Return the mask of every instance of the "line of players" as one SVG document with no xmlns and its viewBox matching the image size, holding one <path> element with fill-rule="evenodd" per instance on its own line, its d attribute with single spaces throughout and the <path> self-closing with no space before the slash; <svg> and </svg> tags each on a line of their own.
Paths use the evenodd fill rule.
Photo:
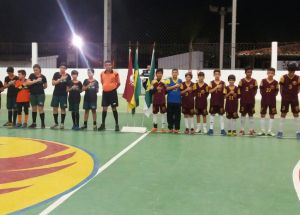
<svg viewBox="0 0 300 215">
<path fill-rule="evenodd" d="M 261 81 L 260 86 L 252 76 L 252 68 L 245 68 L 245 76 L 236 87 L 235 83 L 237 78 L 233 75 L 228 75 L 228 86 L 221 79 L 221 70 L 214 70 L 214 80 L 207 84 L 204 80 L 206 75 L 202 72 L 198 72 L 198 82 L 193 84 L 192 80 L 193 76 L 191 72 L 186 73 L 184 82 L 178 78 L 178 69 L 172 70 L 172 77 L 163 81 L 163 69 L 156 70 L 156 77 L 152 84 L 151 88 L 153 97 L 153 127 L 152 132 L 157 132 L 158 128 L 158 113 L 161 112 L 162 132 L 175 133 L 179 133 L 180 127 L 180 116 L 182 111 L 185 123 L 185 134 L 189 134 L 202 133 L 210 135 L 214 134 L 215 115 L 219 115 L 220 121 L 221 135 L 237 136 L 237 120 L 240 112 L 241 116 L 241 127 L 239 135 L 245 135 L 245 126 L 248 115 L 249 127 L 249 135 L 274 136 L 273 129 L 274 118 L 277 113 L 276 102 L 276 98 L 279 92 L 282 98 L 281 107 L 281 115 L 277 137 L 282 138 L 285 119 L 290 105 L 293 114 L 297 131 L 296 136 L 300 140 L 300 128 L 298 95 L 300 87 L 300 80 L 299 76 L 295 74 L 297 68 L 295 64 L 288 65 L 288 73 L 280 78 L 279 82 L 274 79 L 275 73 L 275 69 L 270 67 L 267 71 L 267 77 Z M 255 97 L 259 89 L 261 96 L 261 108 L 260 131 L 257 135 L 254 128 L 255 121 L 254 119 L 255 109 Z M 228 132 L 225 131 L 224 115 L 225 113 L 228 123 Z M 267 112 L 270 117 L 267 130 L 266 127 L 266 118 Z M 209 128 L 207 132 L 207 115 L 210 114 L 210 119 Z M 195 129 L 194 122 L 194 115 L 197 115 L 197 124 Z M 209 112 L 208 109 L 208 97 L 211 94 Z M 168 130 L 166 130 L 166 120 L 168 124 Z M 240 110 L 237 110 L 240 105 Z"/>
<path fill-rule="evenodd" d="M 117 89 L 120 85 L 119 74 L 112 69 L 112 65 L 110 61 L 105 61 L 105 69 L 100 76 L 100 80 L 103 87 L 102 105 L 103 109 L 102 114 L 102 125 L 97 129 L 97 118 L 96 114 L 97 106 L 97 94 L 99 90 L 99 83 L 94 77 L 94 69 L 88 69 L 87 76 L 83 83 L 78 80 L 78 71 L 73 70 L 70 75 L 66 72 L 67 67 L 63 62 L 59 68 L 60 71 L 55 73 L 52 79 L 52 84 L 54 87 L 51 103 L 53 110 L 54 125 L 50 129 L 64 129 L 64 125 L 66 116 L 66 109 L 69 104 L 69 110 L 72 114 L 73 125 L 72 130 L 87 130 L 89 113 L 92 112 L 94 130 L 105 131 L 105 123 L 108 107 L 111 105 L 116 125 L 114 130 L 119 131 L 117 106 L 118 108 L 118 102 Z M 26 128 L 37 128 L 37 114 L 39 111 L 41 122 L 41 129 L 45 128 L 45 115 L 44 111 L 45 97 L 45 90 L 47 87 L 47 78 L 42 74 L 40 65 L 37 64 L 33 66 L 33 73 L 26 79 L 26 70 L 18 70 L 18 77 L 14 73 L 14 67 L 7 67 L 7 76 L 5 77 L 4 84 L 0 81 L 0 88 L 1 92 L 7 88 L 7 98 L 8 120 L 4 125 L 5 127 Z M 79 124 L 79 112 L 82 92 L 85 92 L 83 106 L 84 112 L 84 124 L 80 129 Z M 29 108 L 31 104 L 32 110 L 32 124 L 28 127 Z M 61 113 L 61 123 L 58 122 L 59 108 Z M 24 117 L 22 121 L 22 112 L 24 112 Z"/>
</svg>

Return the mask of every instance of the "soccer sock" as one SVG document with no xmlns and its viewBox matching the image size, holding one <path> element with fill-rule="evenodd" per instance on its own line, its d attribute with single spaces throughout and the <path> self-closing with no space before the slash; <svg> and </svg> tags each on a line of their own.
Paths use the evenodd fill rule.
<svg viewBox="0 0 300 215">
<path fill-rule="evenodd" d="M 157 114 L 153 114 L 153 124 L 155 128 L 157 128 L 157 124 L 158 118 L 157 120 L 158 116 Z"/>
<path fill-rule="evenodd" d="M 37 112 L 32 112 L 32 118 L 33 124 L 36 124 Z"/>
<path fill-rule="evenodd" d="M 189 118 L 190 124 L 190 128 L 193 129 L 194 129 L 194 118 L 192 117 Z"/>
<path fill-rule="evenodd" d="M 265 131 L 265 120 L 266 122 L 265 118 L 261 118 L 260 123 L 262 132 L 263 131 Z"/>
<path fill-rule="evenodd" d="M 241 130 L 245 131 L 243 130 L 245 130 L 245 125 L 246 117 L 242 116 L 241 119 Z"/>
<path fill-rule="evenodd" d="M 115 120 L 115 124 L 118 125 L 118 113 L 115 109 L 115 111 L 113 111 L 113 115 Z"/>
<path fill-rule="evenodd" d="M 250 130 L 254 130 L 254 117 L 249 117 L 249 120 Z"/>
<path fill-rule="evenodd" d="M 18 115 L 17 110 L 14 110 L 13 113 L 13 124 L 16 124 L 17 116 Z"/>
<path fill-rule="evenodd" d="M 295 119 L 296 126 L 297 132 L 298 134 L 300 131 L 300 118 L 298 117 L 293 118 Z"/>
<path fill-rule="evenodd" d="M 220 126 L 221 130 L 224 130 L 225 127 L 224 122 L 224 116 L 220 115 Z"/>
<path fill-rule="evenodd" d="M 72 117 L 73 125 L 76 125 L 76 113 L 74 112 L 72 112 Z"/>
<path fill-rule="evenodd" d="M 64 124 L 65 120 L 66 114 L 61 114 L 61 124 Z"/>
<path fill-rule="evenodd" d="M 272 131 L 274 119 L 269 119 L 269 126 L 268 130 L 269 132 Z"/>
<path fill-rule="evenodd" d="M 210 129 L 212 129 L 213 131 L 214 127 L 214 115 L 211 115 L 210 118 Z"/>
<path fill-rule="evenodd" d="M 22 122 L 22 115 L 18 115 L 17 117 L 18 119 L 18 124 L 21 124 Z"/>
<path fill-rule="evenodd" d="M 207 129 L 207 123 L 203 123 L 202 125 L 203 129 Z"/>
<path fill-rule="evenodd" d="M 232 130 L 235 131 L 237 130 L 237 126 L 236 128 L 237 124 L 237 120 L 236 119 L 232 119 Z"/>
<path fill-rule="evenodd" d="M 79 112 L 76 112 L 76 126 L 79 126 L 80 116 Z"/>
<path fill-rule="evenodd" d="M 84 121 L 84 125 L 86 128 L 87 124 L 87 121 Z"/>
<path fill-rule="evenodd" d="M 10 110 L 8 112 L 8 122 L 11 123 L 12 123 L 13 112 L 14 111 Z"/>
<path fill-rule="evenodd" d="M 58 113 L 54 114 L 53 115 L 55 124 L 58 124 Z"/>
<path fill-rule="evenodd" d="M 26 123 L 27 125 L 29 116 L 27 113 L 25 116 L 24 123 Z"/>
<path fill-rule="evenodd" d="M 197 129 L 199 129 L 200 131 L 201 127 L 201 123 L 197 123 Z"/>
<path fill-rule="evenodd" d="M 103 111 L 102 114 L 102 125 L 105 125 L 106 118 L 107 114 L 107 111 Z"/>
<path fill-rule="evenodd" d="M 278 128 L 279 132 L 283 132 L 283 126 L 285 119 L 286 118 L 280 118 L 279 125 L 279 130 Z"/>
<path fill-rule="evenodd" d="M 93 121 L 93 125 L 97 125 L 97 121 Z"/>
<path fill-rule="evenodd" d="M 166 124 L 167 118 L 166 114 L 161 114 L 161 118 L 162 122 L 161 120 L 162 124 L 162 129 L 165 129 L 166 128 Z"/>
<path fill-rule="evenodd" d="M 228 129 L 228 131 L 232 131 L 232 119 L 228 119 L 227 123 Z"/>
<path fill-rule="evenodd" d="M 40 113 L 41 124 L 44 125 L 45 125 L 45 113 Z"/>
<path fill-rule="evenodd" d="M 189 129 L 189 119 L 188 118 L 184 118 L 185 124 L 186 129 Z"/>
</svg>

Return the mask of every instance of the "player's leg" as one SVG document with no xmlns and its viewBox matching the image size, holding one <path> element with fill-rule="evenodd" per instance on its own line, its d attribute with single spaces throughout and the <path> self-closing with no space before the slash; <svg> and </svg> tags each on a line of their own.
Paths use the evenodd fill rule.
<svg viewBox="0 0 300 215">
<path fill-rule="evenodd" d="M 181 104 L 174 104 L 173 107 L 174 108 L 173 113 L 174 130 L 175 129 L 173 132 L 176 134 L 178 134 L 180 130 L 181 116 Z"/>
<path fill-rule="evenodd" d="M 38 107 L 38 96 L 36 95 L 30 95 L 30 101 L 32 109 L 32 124 L 28 127 L 31 128 L 36 128 L 37 124 L 36 126 L 36 122 Z"/>
<path fill-rule="evenodd" d="M 261 113 L 260 126 L 260 132 L 257 134 L 260 136 L 264 136 L 266 133 L 266 129 L 265 129 L 267 109 L 268 106 L 263 104 L 262 102 L 261 104 L 261 108 L 260 115 Z"/>
<path fill-rule="evenodd" d="M 17 122 L 15 127 L 18 128 L 22 127 L 22 103 L 17 103 L 17 115 L 18 113 L 17 118 Z"/>
<path fill-rule="evenodd" d="M 86 130 L 88 126 L 89 112 L 90 112 L 88 108 L 85 106 L 84 107 L 84 111 L 85 109 L 84 116 L 84 124 L 81 128 L 82 130 Z"/>
<path fill-rule="evenodd" d="M 205 134 L 207 134 L 207 112 L 206 109 L 204 113 L 203 111 L 203 121 L 202 126 L 204 135 Z"/>
<path fill-rule="evenodd" d="M 246 112 L 245 107 L 242 103 L 240 108 L 241 118 L 241 123 L 240 121 L 241 125 L 241 128 L 239 133 L 241 136 L 245 135 L 245 131 L 246 117 Z"/>
<path fill-rule="evenodd" d="M 61 112 L 61 122 L 60 129 L 64 129 L 64 125 L 66 116 L 66 109 L 68 105 L 67 104 L 68 97 L 66 96 L 61 96 L 59 97 L 59 101 Z"/>
<path fill-rule="evenodd" d="M 226 131 L 225 130 L 224 113 L 225 113 L 224 107 L 219 107 L 218 113 L 219 115 L 220 121 L 220 125 L 221 135 L 223 135 L 223 136 L 227 135 Z"/>
<path fill-rule="evenodd" d="M 196 133 L 201 133 L 201 116 L 198 110 L 196 110 L 196 123 L 197 121 L 196 129 Z"/>
<path fill-rule="evenodd" d="M 17 108 L 16 97 L 13 97 L 11 101 L 12 101 L 13 113 L 13 125 L 12 123 L 13 126 L 16 125 L 18 112 Z"/>
<path fill-rule="evenodd" d="M 255 136 L 255 122 L 254 118 L 255 110 L 255 105 L 250 104 L 247 109 L 248 109 L 247 113 L 248 111 L 249 121 L 249 135 L 253 136 L 254 134 Z"/>
<path fill-rule="evenodd" d="M 23 128 L 27 128 L 28 124 L 29 112 L 29 102 L 25 102 L 24 104 L 23 102 L 24 114 L 24 122 L 22 126 Z"/>
<path fill-rule="evenodd" d="M 287 101 L 283 100 L 281 102 L 281 117 L 279 122 L 279 126 L 277 136 L 278 138 L 282 138 L 283 136 L 283 128 L 285 123 L 285 119 L 287 114 L 289 110 L 289 104 L 291 104 Z"/>
<path fill-rule="evenodd" d="M 185 115 L 185 111 L 183 111 L 184 116 L 185 128 L 185 132 L 183 133 L 188 134 L 189 134 L 190 130 L 189 119 L 189 117 L 186 113 Z"/>
<path fill-rule="evenodd" d="M 153 110 L 152 114 L 153 112 L 152 116 L 153 120 L 153 125 L 152 132 L 157 132 L 158 128 L 158 115 L 159 109 L 158 105 L 154 104 L 153 105 Z"/>
<path fill-rule="evenodd" d="M 93 130 L 96 131 L 97 131 L 97 115 L 96 106 L 95 108 L 92 108 L 91 112 L 92 111 L 93 125 Z"/>
<path fill-rule="evenodd" d="M 59 104 L 59 100 L 58 96 L 53 96 L 51 102 L 51 107 L 53 108 L 53 112 L 54 124 L 55 125 L 51 126 L 51 129 L 56 129 L 58 126 L 58 112 Z"/>
<path fill-rule="evenodd" d="M 190 129 L 191 134 L 195 134 L 195 130 L 194 119 L 194 110 L 190 110 L 189 121 L 190 127 L 191 131 Z"/>
<path fill-rule="evenodd" d="M 7 96 L 6 102 L 6 106 L 8 111 L 8 120 L 3 126 L 7 127 L 8 126 L 12 126 L 13 118 L 13 108 L 11 102 L 12 97 L 11 99 L 11 97 Z"/>
<path fill-rule="evenodd" d="M 226 112 L 227 124 L 227 133 L 230 137 L 232 134 L 232 129 L 233 131 L 232 126 L 232 118 L 230 113 L 228 112 Z"/>
<path fill-rule="evenodd" d="M 116 132 L 120 131 L 119 125 L 118 114 L 117 110 L 117 106 L 113 105 L 115 106 L 112 106 L 112 110 L 115 121 L 115 130 Z"/>
<path fill-rule="evenodd" d="M 166 131 L 166 113 L 167 109 L 166 111 L 166 106 L 167 105 L 163 104 L 160 106 L 161 120 L 161 130 L 164 134 Z"/>
<path fill-rule="evenodd" d="M 102 123 L 98 129 L 98 131 L 104 131 L 106 129 L 105 126 L 106 118 L 107 116 L 108 106 L 103 106 L 102 109 Z"/>
</svg>

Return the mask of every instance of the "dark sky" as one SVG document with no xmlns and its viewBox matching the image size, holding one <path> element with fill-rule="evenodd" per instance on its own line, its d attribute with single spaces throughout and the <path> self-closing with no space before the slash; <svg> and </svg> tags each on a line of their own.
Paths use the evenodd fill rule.
<svg viewBox="0 0 300 215">
<path fill-rule="evenodd" d="M 231 5 L 231 0 L 188 0 L 184 1 L 174 0 L 113 0 L 113 43 L 127 43 L 129 40 L 134 41 L 138 40 L 142 43 L 157 41 L 163 43 L 186 43 L 192 39 L 203 42 L 218 42 L 219 38 L 219 16 L 209 12 L 208 5 L 212 3 L 219 4 Z M 70 36 L 70 32 L 67 24 L 60 10 L 56 0 L 0 0 L 0 42 L 64 42 L 69 40 Z M 268 42 L 274 40 L 282 42 L 300 41 L 300 3 L 296 0 L 275 1 L 265 0 L 238 0 L 238 23 L 237 42 Z M 103 0 L 61 0 L 68 8 L 73 23 L 77 32 L 84 36 L 85 40 L 96 42 L 102 41 L 103 35 Z M 226 41 L 230 41 L 230 26 L 226 26 Z M 226 20 L 227 23 L 231 22 L 231 15 L 229 14 Z"/>
</svg>

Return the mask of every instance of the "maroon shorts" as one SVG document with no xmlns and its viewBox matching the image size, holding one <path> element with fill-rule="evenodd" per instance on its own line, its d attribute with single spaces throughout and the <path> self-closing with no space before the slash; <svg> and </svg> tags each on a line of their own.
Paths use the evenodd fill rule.
<svg viewBox="0 0 300 215">
<path fill-rule="evenodd" d="M 226 118 L 229 119 L 238 119 L 239 118 L 238 113 L 239 112 L 226 112 Z"/>
<path fill-rule="evenodd" d="M 296 99 L 292 101 L 288 101 L 282 100 L 281 105 L 281 113 L 288 113 L 289 111 L 289 106 L 291 106 L 292 113 L 294 114 L 298 114 L 299 112 L 299 101 L 300 100 Z"/>
<path fill-rule="evenodd" d="M 261 104 L 261 115 L 266 115 L 268 110 L 269 112 L 269 114 L 272 115 L 276 115 L 277 113 L 277 111 L 276 104 Z"/>
<path fill-rule="evenodd" d="M 195 108 L 195 114 L 198 116 L 207 116 L 208 114 L 207 108 Z"/>
<path fill-rule="evenodd" d="M 182 112 L 184 115 L 188 115 L 193 116 L 195 113 L 195 111 L 193 107 L 186 107 L 182 106 Z"/>
<path fill-rule="evenodd" d="M 210 109 L 209 113 L 213 115 L 217 114 L 222 115 L 224 115 L 225 111 L 223 106 L 216 106 L 214 105 L 210 107 Z"/>
<path fill-rule="evenodd" d="M 240 114 L 241 112 L 242 116 L 246 116 L 248 114 L 251 118 L 255 113 L 255 104 L 241 104 L 240 110 Z"/>
<path fill-rule="evenodd" d="M 166 113 L 166 111 L 167 109 L 165 104 L 153 104 L 153 114 L 158 114 L 160 112 L 162 114 Z"/>
</svg>

